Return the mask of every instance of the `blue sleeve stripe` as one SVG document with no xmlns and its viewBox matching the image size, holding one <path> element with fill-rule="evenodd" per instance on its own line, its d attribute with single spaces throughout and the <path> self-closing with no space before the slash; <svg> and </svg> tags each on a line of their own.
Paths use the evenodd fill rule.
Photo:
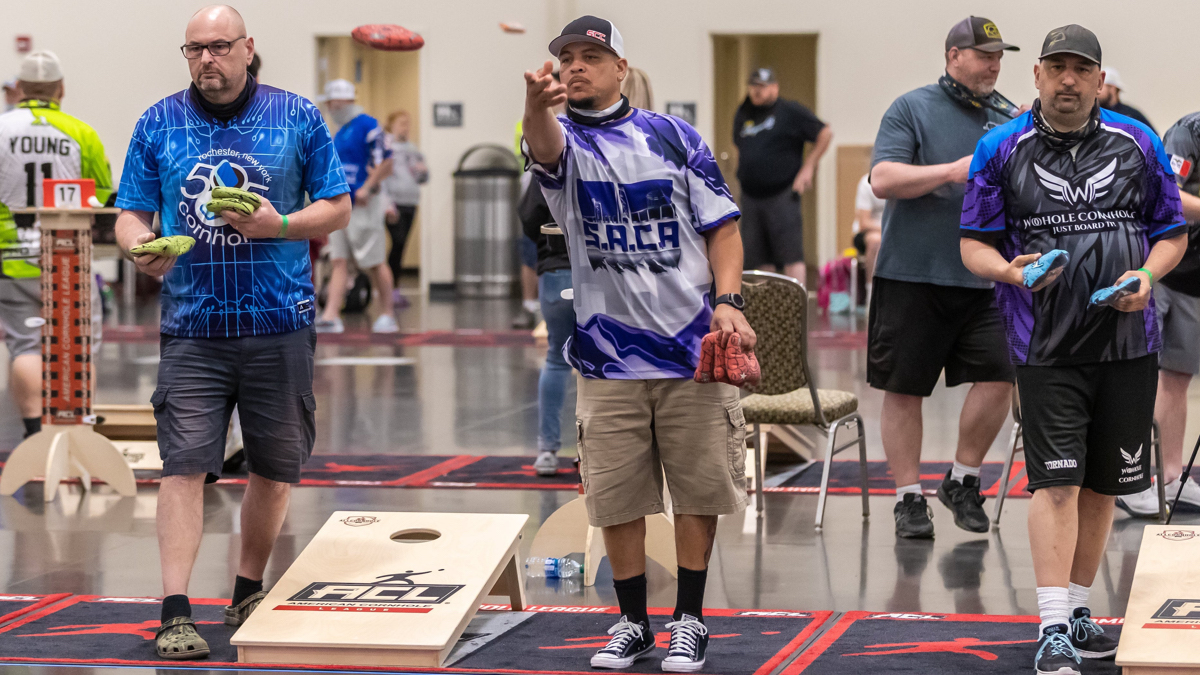
<svg viewBox="0 0 1200 675">
<path fill-rule="evenodd" d="M 735 208 L 712 222 L 708 224 L 702 224 L 698 227 L 695 228 L 696 232 L 701 233 L 714 229 L 725 224 L 729 221 L 735 219 L 740 218 L 741 214 L 739 210 Z"/>
<path fill-rule="evenodd" d="M 981 170 L 1000 153 L 1002 146 L 1007 146 L 1006 142 L 1021 135 L 1032 127 L 1032 121 L 1031 114 L 1027 112 L 1011 121 L 993 129 L 984 135 L 980 140 L 976 148 L 969 172 L 969 177 L 973 177 L 977 172 Z"/>
<path fill-rule="evenodd" d="M 1164 235 L 1169 233 L 1177 229 L 1183 228 L 1185 233 L 1188 226 L 1187 222 L 1178 222 L 1166 224 L 1152 231 L 1148 235 L 1150 239 L 1157 239 L 1164 238 Z M 1178 233 L 1182 234 L 1183 232 Z"/>
</svg>

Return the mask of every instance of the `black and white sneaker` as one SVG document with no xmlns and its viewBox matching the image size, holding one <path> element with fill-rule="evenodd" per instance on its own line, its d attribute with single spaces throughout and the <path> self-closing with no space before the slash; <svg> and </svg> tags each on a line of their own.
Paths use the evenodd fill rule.
<svg viewBox="0 0 1200 675">
<path fill-rule="evenodd" d="M 1035 659 L 1035 667 L 1038 675 L 1081 675 L 1080 664 L 1081 660 L 1073 645 L 1068 633 L 1069 629 L 1065 624 L 1056 624 L 1045 628 L 1038 644 L 1038 649 Z"/>
<path fill-rule="evenodd" d="M 707 627 L 697 618 L 687 614 L 682 614 L 680 620 L 669 623 L 665 626 L 672 631 L 668 655 L 662 662 L 662 671 L 669 672 L 691 673 L 700 671 L 704 667 L 706 650 L 709 638 Z"/>
<path fill-rule="evenodd" d="M 932 512 L 924 496 L 913 494 L 905 494 L 902 502 L 897 502 L 894 508 L 894 515 L 896 523 L 896 535 L 901 538 L 918 539 L 932 539 L 934 535 L 934 529 L 932 521 Z"/>
<path fill-rule="evenodd" d="M 1104 629 L 1091 619 L 1090 610 L 1084 607 L 1079 607 L 1074 610 L 1070 625 L 1070 637 L 1077 654 L 1083 658 L 1096 659 L 1112 659 L 1117 651 L 1118 639 L 1106 633 Z"/>
<path fill-rule="evenodd" d="M 622 669 L 630 667 L 635 661 L 655 650 L 655 637 L 646 625 L 629 621 L 625 615 L 620 620 L 608 630 L 608 634 L 613 636 L 605 647 L 599 650 L 591 659 L 590 663 L 593 668 L 614 669 Z"/>
</svg>

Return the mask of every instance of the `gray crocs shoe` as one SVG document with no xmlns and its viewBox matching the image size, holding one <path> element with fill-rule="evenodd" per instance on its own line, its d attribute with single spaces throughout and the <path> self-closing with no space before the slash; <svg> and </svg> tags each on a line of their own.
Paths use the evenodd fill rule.
<svg viewBox="0 0 1200 675">
<path fill-rule="evenodd" d="M 225 613 L 225 624 L 232 627 L 236 627 L 241 626 L 267 595 L 267 591 L 263 590 L 255 593 L 249 596 L 236 606 L 226 606 L 224 611 Z"/>
<path fill-rule="evenodd" d="M 163 659 L 176 660 L 184 660 L 206 658 L 210 652 L 208 644 L 196 631 L 194 620 L 190 617 L 176 617 L 161 624 L 156 633 L 156 644 L 158 656 Z"/>
</svg>

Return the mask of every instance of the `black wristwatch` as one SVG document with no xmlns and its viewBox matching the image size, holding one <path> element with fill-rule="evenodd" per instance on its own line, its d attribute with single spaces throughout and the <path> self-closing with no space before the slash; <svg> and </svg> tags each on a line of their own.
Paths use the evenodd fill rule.
<svg viewBox="0 0 1200 675">
<path fill-rule="evenodd" d="M 716 298 L 714 308 L 722 304 L 727 304 L 740 311 L 744 309 L 745 305 L 745 301 L 742 295 L 737 293 L 733 293 L 722 295 Z"/>
</svg>

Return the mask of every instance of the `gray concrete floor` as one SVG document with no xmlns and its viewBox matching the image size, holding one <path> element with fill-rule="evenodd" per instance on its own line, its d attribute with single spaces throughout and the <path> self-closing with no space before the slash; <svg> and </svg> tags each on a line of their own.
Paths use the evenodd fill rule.
<svg viewBox="0 0 1200 675">
<path fill-rule="evenodd" d="M 870 520 L 861 518 L 859 497 L 831 496 L 823 532 L 814 532 L 815 495 L 768 494 L 764 519 L 748 514 L 721 518 L 712 561 L 706 605 L 714 607 L 1036 614 L 1035 585 L 1028 548 L 1025 499 L 1009 499 L 1000 531 L 979 535 L 957 530 L 948 511 L 933 499 L 937 539 L 925 542 L 897 541 L 892 530 L 892 497 L 872 497 Z M 416 358 L 410 366 L 323 366 L 317 368 L 318 432 L 316 453 L 531 454 L 536 446 L 536 373 L 543 355 L 537 348 L 378 347 L 356 348 L 320 345 L 317 355 L 396 355 Z M 122 499 L 101 487 L 88 495 L 68 485 L 54 502 L 43 504 L 40 486 L 31 484 L 12 498 L 0 498 L 0 591 L 7 593 L 64 592 L 151 597 L 161 593 L 154 524 L 156 489 L 143 487 L 134 499 Z M 267 574 L 267 584 L 279 577 L 334 510 L 390 510 L 524 513 L 530 515 L 526 547 L 542 521 L 576 495 L 567 491 L 304 488 L 294 489 L 291 509 Z M 242 487 L 207 487 L 205 535 L 189 593 L 195 597 L 230 597 L 238 553 L 238 524 Z M 97 358 L 99 402 L 145 403 L 154 389 L 157 344 L 105 344 Z M 1108 552 L 1091 596 L 1095 615 L 1122 615 L 1145 522 L 1121 516 L 1117 517 Z M 867 424 L 870 457 L 882 458 L 878 424 L 881 394 L 865 386 L 865 352 L 861 350 L 815 350 L 810 359 L 820 386 L 856 391 Z M 404 330 L 464 328 L 506 329 L 516 303 L 501 301 L 418 304 L 402 312 Z M 939 387 L 925 405 L 925 458 L 952 460 L 956 441 L 957 413 L 966 389 Z M 606 563 L 594 588 L 529 579 L 530 601 L 539 604 L 615 604 Z M 673 606 L 675 587 L 670 574 L 651 563 L 650 604 Z M 14 447 L 21 425 L 6 394 L 0 397 L 0 447 Z M 1007 424 L 987 460 L 1001 462 L 1008 432 Z M 1200 391 L 1193 388 L 1192 419 L 1197 419 Z M 565 438 L 565 448 L 573 452 L 573 438 Z M 153 321 L 148 308 L 139 319 Z"/>
</svg>

